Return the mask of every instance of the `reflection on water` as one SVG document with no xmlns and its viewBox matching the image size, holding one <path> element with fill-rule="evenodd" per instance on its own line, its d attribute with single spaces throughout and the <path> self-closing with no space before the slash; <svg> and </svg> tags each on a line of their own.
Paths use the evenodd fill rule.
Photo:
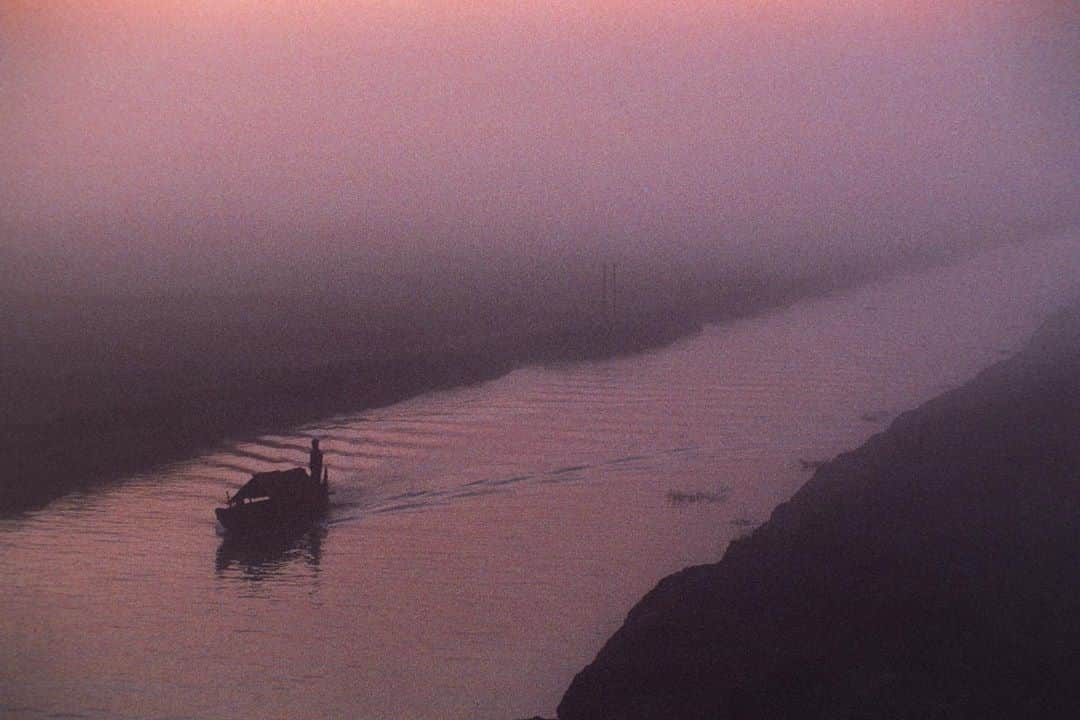
<svg viewBox="0 0 1080 720">
<path fill-rule="evenodd" d="M 1022 342 L 1080 271 L 1080 258 L 1070 245 L 1052 244 L 1008 250 L 963 264 L 712 329 L 666 350 L 626 359 L 515 372 L 497 381 L 239 442 L 100 492 L 70 495 L 40 511 L 0 521 L 0 715 L 27 719 L 71 714 L 90 718 L 225 717 L 482 719 L 550 715 L 573 674 L 590 660 L 636 600 L 663 576 L 684 566 L 716 560 L 731 539 L 760 523 L 809 476 L 819 461 L 858 444 L 904 410 L 962 381 Z M 299 534 L 269 542 L 241 543 L 217 535 L 212 509 L 255 472 L 304 465 L 311 436 L 322 438 L 335 489 L 327 517 Z"/>
<path fill-rule="evenodd" d="M 250 537 L 225 535 L 216 553 L 215 569 L 219 577 L 240 577 L 247 580 L 258 581 L 276 578 L 285 574 L 296 575 L 296 569 L 292 565 L 301 564 L 314 573 L 318 573 L 323 543 L 328 531 L 326 527 L 319 522 L 310 527 L 287 528 L 280 532 L 273 532 Z"/>
</svg>

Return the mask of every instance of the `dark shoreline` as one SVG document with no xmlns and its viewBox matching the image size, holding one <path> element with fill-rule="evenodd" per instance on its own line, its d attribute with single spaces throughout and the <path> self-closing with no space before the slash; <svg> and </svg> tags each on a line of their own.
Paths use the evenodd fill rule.
<svg viewBox="0 0 1080 720">
<path fill-rule="evenodd" d="M 382 353 L 344 354 L 328 364 L 285 370 L 268 370 L 200 383 L 184 389 L 147 392 L 137 389 L 122 393 L 115 402 L 93 404 L 37 420 L 4 422 L 0 454 L 6 477 L 0 484 L 0 514 L 39 508 L 69 492 L 102 486 L 131 473 L 145 471 L 220 445 L 228 439 L 240 439 L 338 414 L 391 405 L 425 393 L 489 381 L 518 368 L 532 365 L 595 360 L 657 349 L 698 332 L 707 323 L 730 321 L 783 307 L 804 299 L 843 291 L 880 278 L 887 273 L 863 271 L 850 273 L 843 282 L 817 276 L 779 282 L 751 281 L 662 307 L 627 310 L 615 321 L 593 317 L 564 318 L 532 332 L 510 329 L 460 344 L 444 341 L 413 349 L 403 344 Z"/>
<path fill-rule="evenodd" d="M 664 579 L 636 605 L 590 665 L 578 673 L 559 706 L 559 720 L 674 718 L 782 718 L 1071 717 L 1080 700 L 1080 520 L 1080 307 L 1080 303 L 1051 317 L 1020 353 L 980 373 L 974 380 L 902 415 L 859 448 L 825 464 L 751 536 L 732 543 L 719 563 L 688 568 Z"/>
<path fill-rule="evenodd" d="M 226 385 L 149 399 L 136 405 L 94 409 L 33 423 L 5 427 L 5 462 L 10 476 L 21 480 L 0 485 L 0 511 L 19 511 L 42 506 L 71 490 L 95 487 L 125 475 L 165 464 L 216 446 L 228 438 L 249 438 L 271 429 L 299 424 L 335 414 L 389 405 L 424 393 L 491 380 L 531 361 L 527 356 L 504 349 L 495 349 L 486 355 L 448 350 L 398 354 L 363 360 L 348 366 L 339 364 L 245 378 Z M 648 343 L 658 345 L 676 338 L 657 335 L 648 338 Z"/>
<path fill-rule="evenodd" d="M 187 359 L 175 352 L 167 324 L 115 348 L 108 337 L 119 318 L 148 307 L 142 324 L 171 320 L 159 312 L 176 302 L 166 297 L 124 298 L 121 311 L 88 348 L 76 343 L 56 343 L 52 353 L 73 356 L 89 351 L 103 358 L 106 366 L 83 378 L 57 378 L 35 365 L 36 378 L 22 378 L 20 370 L 7 370 L 3 392 L 22 394 L 22 407 L 0 413 L 0 515 L 40 508 L 68 492 L 104 486 L 130 474 L 147 471 L 233 441 L 335 415 L 388 406 L 425 393 L 489 381 L 521 367 L 602 359 L 660 348 L 698 332 L 706 324 L 727 322 L 782 308 L 803 300 L 846 291 L 884 278 L 953 263 L 972 251 L 912 256 L 886 268 L 844 267 L 796 277 L 780 278 L 741 274 L 712 278 L 707 272 L 677 291 L 642 296 L 621 309 L 616 320 L 556 305 L 524 318 L 514 316 L 525 309 L 519 296 L 509 309 L 449 296 L 443 312 L 415 318 L 395 308 L 386 323 L 372 325 L 361 313 L 351 325 L 356 308 L 328 304 L 321 312 L 302 305 L 278 340 L 294 346 L 311 326 L 294 324 L 330 321 L 315 344 L 330 358 L 321 364 L 307 360 L 286 368 L 264 362 L 278 351 L 265 327 L 234 325 L 256 306 L 284 313 L 291 301 L 287 296 L 239 296 L 230 337 L 251 355 L 224 374 L 198 369 L 188 378 L 186 364 L 218 347 L 197 336 Z M 214 333 L 221 328 L 212 303 L 198 302 L 188 323 Z M 68 382 L 58 409 L 40 414 L 35 395 Z M 17 338 L 34 331 L 16 320 L 3 329 Z M 78 398 L 92 385 L 95 399 L 85 402 Z M 139 346 L 149 343 L 151 352 L 140 357 Z M 65 305 L 79 304 L 75 296 L 61 299 Z"/>
</svg>

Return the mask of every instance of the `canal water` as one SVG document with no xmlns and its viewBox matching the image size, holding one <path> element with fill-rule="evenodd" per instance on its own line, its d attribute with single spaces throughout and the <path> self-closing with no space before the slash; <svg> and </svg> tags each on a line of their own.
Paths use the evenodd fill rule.
<svg viewBox="0 0 1080 720">
<path fill-rule="evenodd" d="M 225 445 L 214 451 L 92 492 L 72 494 L 37 512 L 0 520 L 0 716 L 19 718 L 512 718 L 551 714 L 574 673 L 590 661 L 636 600 L 664 576 L 685 566 L 718 560 L 729 541 L 762 522 L 811 475 L 813 464 L 859 444 L 897 416 L 1016 350 L 1080 278 L 1080 249 L 1066 237 L 996 251 L 959 263 L 723 325 L 656 352 L 606 361 L 520 369 L 498 380 Z M 322 438 L 334 492 L 326 520 L 298 538 L 267 546 L 237 545 L 220 536 L 211 511 L 254 472 L 303 464 L 311 436 Z"/>
</svg>

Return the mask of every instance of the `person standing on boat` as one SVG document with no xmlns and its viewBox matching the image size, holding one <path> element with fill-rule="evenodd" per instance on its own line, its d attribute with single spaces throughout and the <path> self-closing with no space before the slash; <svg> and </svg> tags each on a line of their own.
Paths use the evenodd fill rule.
<svg viewBox="0 0 1080 720">
<path fill-rule="evenodd" d="M 314 480 L 321 481 L 323 474 L 323 454 L 319 447 L 319 442 L 318 438 L 313 438 L 311 442 L 311 449 L 309 455 L 309 467 L 310 477 Z"/>
</svg>

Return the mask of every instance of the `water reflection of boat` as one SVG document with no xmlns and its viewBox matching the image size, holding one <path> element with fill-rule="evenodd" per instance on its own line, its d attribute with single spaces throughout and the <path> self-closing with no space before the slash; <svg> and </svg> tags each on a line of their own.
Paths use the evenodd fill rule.
<svg viewBox="0 0 1080 720">
<path fill-rule="evenodd" d="M 318 573 L 322 550 L 322 544 L 327 534 L 327 528 L 316 521 L 309 526 L 296 525 L 283 532 L 254 535 L 227 534 L 218 548 L 215 563 L 216 572 L 220 575 L 236 572 L 239 576 L 249 580 L 262 580 L 297 572 L 299 568 L 305 567 Z"/>
<path fill-rule="evenodd" d="M 309 524 L 327 509 L 329 495 L 328 478 L 324 471 L 323 478 L 313 477 L 303 468 L 295 468 L 291 470 L 257 473 L 233 495 L 227 498 L 227 506 L 214 509 L 219 524 L 231 535 L 261 535 L 285 532 Z"/>
</svg>

